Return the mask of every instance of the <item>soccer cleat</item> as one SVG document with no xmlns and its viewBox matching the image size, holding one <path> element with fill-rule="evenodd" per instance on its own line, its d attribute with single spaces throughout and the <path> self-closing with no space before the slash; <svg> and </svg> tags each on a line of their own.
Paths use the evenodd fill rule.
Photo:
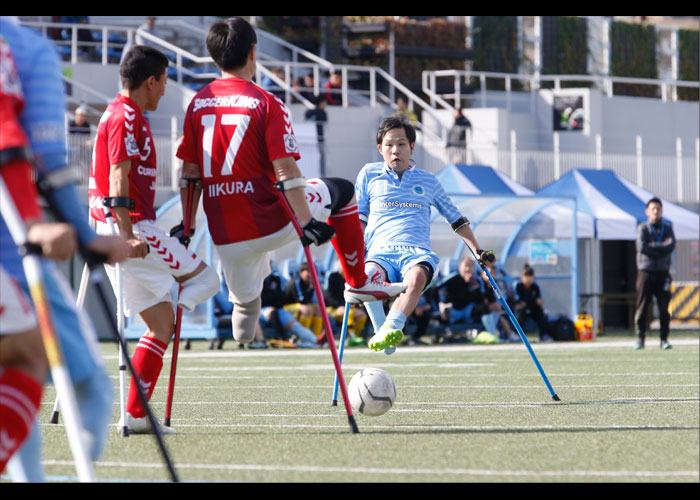
<svg viewBox="0 0 700 500">
<path fill-rule="evenodd" d="M 390 299 L 398 295 L 406 290 L 408 286 L 401 283 L 390 283 L 368 279 L 364 286 L 355 288 L 346 283 L 345 287 L 344 296 L 345 301 L 350 304 L 354 304 L 373 301 Z"/>
<path fill-rule="evenodd" d="M 148 417 L 137 418 L 133 417 L 128 413 L 126 413 L 126 419 L 128 432 L 131 434 L 155 434 L 150 424 Z M 176 434 L 176 430 L 164 425 L 157 421 L 158 429 L 162 435 L 167 434 Z M 119 431 L 124 426 L 120 418 L 118 426 Z"/>
<path fill-rule="evenodd" d="M 667 341 L 661 341 L 661 349 L 666 350 L 671 349 L 672 347 L 672 345 Z"/>
<path fill-rule="evenodd" d="M 386 349 L 395 347 L 400 344 L 404 336 L 402 330 L 397 329 L 393 329 L 385 325 L 383 325 L 375 335 L 370 339 L 368 344 L 370 349 L 375 352 L 378 352 Z M 390 354 L 392 351 L 387 354 Z"/>
<path fill-rule="evenodd" d="M 644 344 L 640 342 L 635 345 L 634 350 L 640 350 L 644 349 Z"/>
</svg>

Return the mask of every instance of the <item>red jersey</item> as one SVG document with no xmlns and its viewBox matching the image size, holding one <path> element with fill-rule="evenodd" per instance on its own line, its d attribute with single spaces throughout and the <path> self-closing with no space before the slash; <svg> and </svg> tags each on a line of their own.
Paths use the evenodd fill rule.
<svg viewBox="0 0 700 500">
<path fill-rule="evenodd" d="M 189 105 L 184 124 L 184 136 L 177 153 L 179 159 L 199 165 L 203 184 L 202 199 L 213 243 L 219 245 L 259 238 L 277 232 L 290 221 L 279 200 L 272 160 L 290 156 L 300 159 L 288 111 L 284 103 L 272 94 L 245 80 L 232 77 L 214 81 L 199 91 Z"/>
<path fill-rule="evenodd" d="M 29 142 L 24 130 L 18 120 L 24 106 L 24 97 L 14 59 L 6 41 L 0 36 L 0 150 L 15 148 L 24 148 L 29 146 Z M 22 219 L 42 219 L 41 211 L 38 201 L 38 193 L 32 178 L 32 167 L 26 160 L 16 159 L 0 166 L 0 173 Z"/>
<path fill-rule="evenodd" d="M 97 129 L 89 182 L 89 203 L 91 216 L 96 220 L 105 221 L 102 199 L 109 196 L 110 190 L 109 177 L 111 166 L 124 161 L 131 160 L 131 167 L 128 175 L 129 181 L 129 197 L 135 199 L 135 209 L 130 211 L 132 222 L 143 220 L 155 220 L 156 216 L 154 207 L 156 172 L 156 154 L 150 127 L 138 105 L 132 99 L 119 94 L 107 108 L 101 118 Z"/>
</svg>

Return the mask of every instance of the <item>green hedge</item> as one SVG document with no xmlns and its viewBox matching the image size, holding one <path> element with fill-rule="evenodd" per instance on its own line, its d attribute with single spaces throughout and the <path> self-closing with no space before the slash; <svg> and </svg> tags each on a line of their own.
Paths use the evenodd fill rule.
<svg viewBox="0 0 700 500">
<path fill-rule="evenodd" d="M 699 31 L 679 30 L 678 51 L 679 49 L 679 79 L 689 81 L 698 81 L 700 68 L 699 59 Z M 678 99 L 699 101 L 699 89 L 679 88 L 678 93 Z"/>
<path fill-rule="evenodd" d="M 657 35 L 653 26 L 649 25 L 632 24 L 621 22 L 612 22 L 610 30 L 610 39 L 611 51 L 610 72 L 611 76 L 646 78 L 658 79 L 658 72 L 656 54 Z M 659 97 L 660 90 L 657 86 L 646 85 L 614 84 L 614 94 L 645 97 Z"/>
</svg>

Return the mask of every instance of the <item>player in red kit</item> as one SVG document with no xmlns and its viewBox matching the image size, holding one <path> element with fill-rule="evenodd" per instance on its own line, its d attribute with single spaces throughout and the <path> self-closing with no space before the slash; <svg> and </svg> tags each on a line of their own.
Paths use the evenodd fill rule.
<svg viewBox="0 0 700 500">
<path fill-rule="evenodd" d="M 271 272 L 269 253 L 295 240 L 298 236 L 279 198 L 280 194 L 274 183 L 282 182 L 285 195 L 309 241 L 319 245 L 331 240 L 343 268 L 347 283 L 345 294 L 346 301 L 352 303 L 391 298 L 405 290 L 404 284 L 390 284 L 369 279 L 364 270 L 364 242 L 352 183 L 340 178 L 304 179 L 296 162 L 300 157 L 287 108 L 281 100 L 252 82 L 256 69 L 256 34 L 248 22 L 238 17 L 212 24 L 207 35 L 207 48 L 223 75 L 199 91 L 190 103 L 185 120 L 183 140 L 176 155 L 183 160 L 182 178 L 201 180 L 201 191 L 195 191 L 191 212 L 192 230 L 200 197 L 208 220 L 209 230 L 222 265 L 230 300 L 234 303 L 232 326 L 234 338 L 243 343 L 252 342 L 260 308 L 260 297 L 264 279 Z"/>
<path fill-rule="evenodd" d="M 132 359 L 133 366 L 142 383 L 147 399 L 151 397 L 163 364 L 163 357 L 174 331 L 174 314 L 170 290 L 176 281 L 183 286 L 178 302 L 183 309 L 191 312 L 196 305 L 212 297 L 220 289 L 217 273 L 179 241 L 165 233 L 156 225 L 154 204 L 156 171 L 156 153 L 149 125 L 143 113 L 155 110 L 165 91 L 168 60 L 162 53 L 152 47 L 136 45 L 126 54 L 120 66 L 122 90 L 105 111 L 98 126 L 89 186 L 90 214 L 96 221 L 98 234 L 109 234 L 110 228 L 105 219 L 103 200 L 107 199 L 113 215 L 115 226 L 130 245 L 130 258 L 121 266 L 124 313 L 128 316 L 139 314 L 148 327 L 134 351 Z M 141 404 L 132 378 L 126 409 L 127 426 L 131 432 L 151 432 L 146 410 Z M 112 283 L 116 288 L 116 271 L 114 266 L 104 266 Z M 172 429 L 162 426 L 162 433 L 173 433 Z"/>
</svg>

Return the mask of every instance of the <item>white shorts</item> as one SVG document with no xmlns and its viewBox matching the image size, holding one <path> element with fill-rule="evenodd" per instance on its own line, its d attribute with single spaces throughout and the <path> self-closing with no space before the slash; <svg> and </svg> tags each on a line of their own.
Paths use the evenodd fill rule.
<svg viewBox="0 0 700 500">
<path fill-rule="evenodd" d="M 173 302 L 170 292 L 175 282 L 175 278 L 192 273 L 203 262 L 196 254 L 180 243 L 178 239 L 168 235 L 152 219 L 133 223 L 132 228 L 134 236 L 147 242 L 151 249 L 145 258 L 132 258 L 120 264 L 122 293 L 125 316 L 133 316 L 161 302 Z M 117 294 L 116 266 L 105 265 L 105 270 Z M 111 234 L 109 224 L 96 221 L 96 233 L 104 235 Z"/>
<path fill-rule="evenodd" d="M 251 302 L 261 295 L 264 279 L 271 273 L 270 258 L 270 253 L 286 245 L 300 240 L 292 221 L 280 230 L 275 233 L 256 239 L 223 245 L 215 246 L 219 258 L 221 263 L 226 284 L 229 290 L 229 298 L 231 302 L 243 304 Z M 317 179 L 308 179 L 306 187 L 306 197 L 313 218 L 325 222 L 331 212 L 329 207 L 331 202 L 330 193 L 325 183 L 321 182 Z"/>
<path fill-rule="evenodd" d="M 0 265 L 0 335 L 4 335 L 18 333 L 30 330 L 36 328 L 38 325 L 31 302 L 15 279 Z"/>
</svg>

